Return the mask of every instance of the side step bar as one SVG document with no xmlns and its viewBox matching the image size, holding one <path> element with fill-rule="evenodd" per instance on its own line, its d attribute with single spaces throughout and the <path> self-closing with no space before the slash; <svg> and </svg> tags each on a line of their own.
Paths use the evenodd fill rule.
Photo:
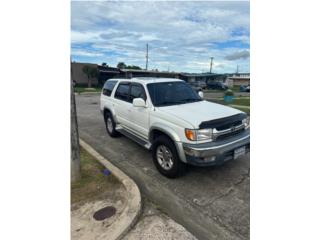
<svg viewBox="0 0 320 240">
<path fill-rule="evenodd" d="M 117 126 L 116 128 L 116 132 L 117 131 L 124 135 L 130 139 L 134 141 L 140 145 L 144 147 L 149 150 L 151 149 L 151 144 L 150 142 L 143 139 L 130 131 L 123 128 L 124 127 Z"/>
</svg>

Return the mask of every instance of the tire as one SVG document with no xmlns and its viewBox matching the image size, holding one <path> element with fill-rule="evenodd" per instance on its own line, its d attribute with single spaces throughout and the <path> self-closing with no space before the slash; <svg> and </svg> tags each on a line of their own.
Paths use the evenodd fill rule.
<svg viewBox="0 0 320 240">
<path fill-rule="evenodd" d="M 109 134 L 109 136 L 114 138 L 115 137 L 119 136 L 119 131 L 118 133 L 115 129 L 116 125 L 113 118 L 111 113 L 109 112 L 105 112 L 104 117 L 107 133 Z M 108 126 L 109 123 L 109 128 Z"/>
<path fill-rule="evenodd" d="M 185 173 L 186 166 L 179 158 L 175 145 L 171 139 L 166 136 L 162 135 L 157 138 L 154 142 L 152 147 L 152 151 L 153 161 L 156 167 L 161 174 L 169 178 L 175 178 L 181 176 Z M 162 154 L 162 164 L 160 163 L 161 161 L 161 152 Z"/>
</svg>

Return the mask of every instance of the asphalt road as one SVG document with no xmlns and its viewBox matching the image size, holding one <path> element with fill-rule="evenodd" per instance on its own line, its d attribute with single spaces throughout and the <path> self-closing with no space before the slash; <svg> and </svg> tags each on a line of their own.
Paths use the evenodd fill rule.
<svg viewBox="0 0 320 240">
<path fill-rule="evenodd" d="M 95 94 L 76 95 L 77 111 L 80 137 L 92 146 L 101 154 L 107 158 L 114 164 L 135 180 L 141 190 L 142 194 L 154 202 L 166 213 L 176 221 L 184 226 L 199 239 L 249 239 L 250 211 L 250 159 L 249 154 L 233 161 L 226 162 L 223 166 L 205 168 L 190 166 L 185 176 L 177 179 L 168 179 L 159 174 L 152 162 L 151 153 L 134 142 L 124 136 L 114 139 L 109 137 L 106 132 L 104 122 L 99 109 L 99 95 Z"/>
</svg>

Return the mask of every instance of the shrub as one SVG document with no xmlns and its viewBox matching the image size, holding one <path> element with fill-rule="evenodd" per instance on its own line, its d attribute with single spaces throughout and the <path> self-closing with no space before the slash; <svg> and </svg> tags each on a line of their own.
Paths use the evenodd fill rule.
<svg viewBox="0 0 320 240">
<path fill-rule="evenodd" d="M 231 89 L 227 89 L 229 90 L 225 91 L 224 96 L 234 96 L 234 94 L 232 90 Z"/>
</svg>

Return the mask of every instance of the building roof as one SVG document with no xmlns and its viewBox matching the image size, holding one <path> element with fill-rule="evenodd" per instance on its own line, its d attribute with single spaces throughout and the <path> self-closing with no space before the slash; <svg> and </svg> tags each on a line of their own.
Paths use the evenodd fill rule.
<svg viewBox="0 0 320 240">
<path fill-rule="evenodd" d="M 180 74 L 177 72 L 161 71 L 150 70 L 140 69 L 120 69 L 120 71 L 125 72 L 130 72 L 135 73 L 133 72 L 140 73 L 159 73 L 174 74 Z"/>
<path fill-rule="evenodd" d="M 134 77 L 136 78 L 126 79 L 111 79 L 114 80 L 131 81 L 134 81 L 139 82 L 143 84 L 146 84 L 151 82 L 153 83 L 166 82 L 179 81 L 183 81 L 183 80 L 175 78 L 164 78 L 148 77 Z"/>
<path fill-rule="evenodd" d="M 188 77 L 211 77 L 223 75 L 225 74 L 208 73 L 179 73 L 182 75 Z"/>
</svg>

